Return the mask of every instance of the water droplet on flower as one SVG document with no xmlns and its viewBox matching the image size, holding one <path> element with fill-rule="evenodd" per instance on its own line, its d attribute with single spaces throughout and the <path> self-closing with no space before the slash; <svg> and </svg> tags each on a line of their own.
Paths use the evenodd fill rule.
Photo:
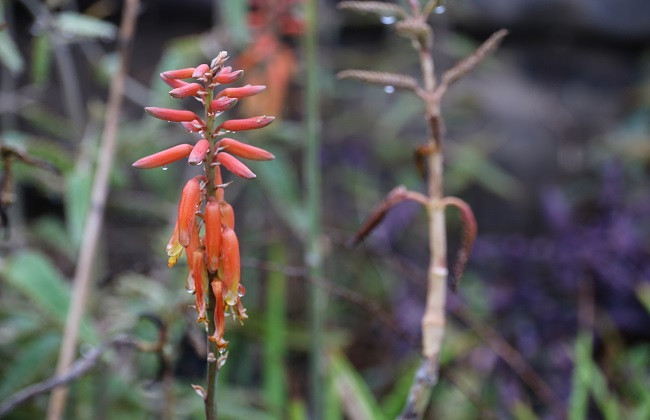
<svg viewBox="0 0 650 420">
<path fill-rule="evenodd" d="M 186 292 L 191 295 L 194 295 L 196 293 L 194 288 L 186 288 Z"/>
<path fill-rule="evenodd" d="M 225 352 L 225 349 L 224 348 L 220 348 L 219 349 L 218 348 L 219 354 L 223 356 Z"/>
<path fill-rule="evenodd" d="M 445 13 L 446 9 L 447 8 L 443 5 L 439 5 L 441 6 L 438 6 L 434 9 L 434 13 L 437 14 L 441 14 Z"/>
<path fill-rule="evenodd" d="M 388 25 L 392 24 L 396 22 L 396 18 L 393 16 L 381 16 L 380 19 L 381 23 Z"/>
<path fill-rule="evenodd" d="M 169 170 L 168 169 L 168 168 L 165 164 L 163 167 L 162 165 L 162 170 L 165 171 Z"/>
<path fill-rule="evenodd" d="M 394 93 L 395 89 L 394 86 L 388 85 L 384 87 L 384 91 L 389 94 Z"/>
</svg>

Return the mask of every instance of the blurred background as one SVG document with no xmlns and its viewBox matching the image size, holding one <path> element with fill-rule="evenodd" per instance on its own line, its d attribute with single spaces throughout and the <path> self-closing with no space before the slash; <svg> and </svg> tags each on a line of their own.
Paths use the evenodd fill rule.
<svg viewBox="0 0 650 420">
<path fill-rule="evenodd" d="M 195 323 L 191 296 L 184 292 L 186 265 L 167 269 L 165 246 L 171 234 L 182 185 L 200 170 L 177 162 L 167 169 L 133 170 L 132 161 L 188 139 L 184 129 L 144 115 L 143 106 L 192 107 L 196 105 L 170 98 L 158 74 L 164 70 L 197 66 L 227 49 L 233 67 L 246 69 L 240 83 L 267 84 L 267 92 L 245 101 L 233 112 L 241 117 L 265 114 L 277 116 L 272 126 L 237 138 L 273 152 L 277 159 L 249 165 L 259 177 L 251 182 L 236 178 L 226 193 L 237 216 L 249 319 L 243 327 L 228 319 L 229 358 L 218 379 L 221 418 L 394 418 L 402 408 L 417 365 L 428 258 L 425 214 L 415 203 L 396 206 L 364 243 L 352 249 L 345 245 L 376 204 L 397 184 L 423 192 L 425 185 L 414 163 L 414 149 L 427 139 L 422 103 L 407 92 L 335 78 L 336 71 L 353 68 L 419 75 L 419 61 L 408 40 L 394 34 L 394 17 L 337 10 L 335 1 L 317 2 L 317 29 L 307 19 L 303 0 L 185 1 L 142 0 L 132 50 L 106 211 L 77 358 L 122 333 L 160 345 L 152 353 L 117 347 L 105 352 L 91 371 L 72 382 L 66 418 L 202 418 L 204 405 L 189 385 L 205 382 L 205 332 Z M 431 15 L 438 75 L 503 26 L 511 31 L 502 46 L 474 72 L 453 86 L 443 103 L 445 121 L 446 191 L 471 203 L 479 225 L 478 238 L 458 291 L 448 293 L 448 325 L 441 362 L 441 379 L 434 392 L 428 418 L 462 419 L 489 418 L 650 418 L 650 52 L 650 3 L 642 0 L 449 0 Z M 118 29 L 123 3 L 116 0 L 4 0 L 0 9 L 0 131 L 2 170 L 0 266 L 0 402 L 26 386 L 53 376 L 91 192 L 106 111 L 108 87 L 118 67 Z M 320 173 L 321 239 L 311 247 L 306 173 Z M 307 119 L 316 117 L 321 143 L 318 167 L 306 165 Z M 41 395 L 9 413 L 6 418 L 41 418 L 47 408 L 47 395 Z M 308 320 L 314 287 L 327 297 L 320 328 Z M 456 213 L 448 211 L 450 264 L 462 235 Z M 318 343 L 322 379 L 309 380 L 314 343 Z M 316 84 L 319 108 L 309 106 L 308 83 Z M 322 262 L 310 282 L 304 262 Z M 305 42 L 305 34 L 318 30 L 317 46 Z M 316 52 L 316 67 L 305 58 Z"/>
</svg>

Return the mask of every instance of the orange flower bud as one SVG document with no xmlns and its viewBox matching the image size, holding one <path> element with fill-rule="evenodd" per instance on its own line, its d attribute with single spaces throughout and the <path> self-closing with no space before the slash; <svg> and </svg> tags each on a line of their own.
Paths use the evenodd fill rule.
<svg viewBox="0 0 650 420">
<path fill-rule="evenodd" d="M 164 76 L 164 73 L 161 73 L 160 76 L 163 82 L 173 88 L 179 88 L 188 84 L 190 83 L 177 79 L 171 78 Z"/>
<path fill-rule="evenodd" d="M 148 114 L 156 118 L 173 122 L 179 122 L 186 121 L 190 122 L 194 120 L 200 121 L 200 119 L 194 112 L 186 110 L 180 110 L 164 108 L 154 107 L 146 107 L 145 110 Z"/>
<path fill-rule="evenodd" d="M 220 147 L 225 149 L 229 153 L 242 158 L 254 160 L 270 160 L 274 159 L 274 155 L 267 151 L 266 150 L 249 145 L 230 138 L 224 138 L 216 144 Z"/>
<path fill-rule="evenodd" d="M 166 165 L 185 158 L 189 156 L 193 148 L 193 146 L 189 144 L 181 144 L 151 155 L 142 158 L 133 163 L 132 166 L 144 169 L 157 167 Z"/>
<path fill-rule="evenodd" d="M 168 256 L 168 265 L 170 268 L 174 266 L 181 254 L 182 254 L 183 248 L 179 241 L 179 232 L 178 221 L 177 221 L 172 235 L 166 247 L 166 251 Z"/>
<path fill-rule="evenodd" d="M 185 85 L 171 90 L 169 93 L 172 97 L 179 99 L 185 98 L 190 96 L 194 96 L 202 89 L 202 85 L 197 83 L 189 83 Z"/>
<path fill-rule="evenodd" d="M 222 70 L 216 77 L 216 81 L 222 84 L 227 84 L 232 83 L 238 80 L 243 74 L 243 70 L 239 70 L 232 72 L 225 70 L 228 69 L 232 69 L 229 67 L 222 69 Z"/>
<path fill-rule="evenodd" d="M 205 305 L 205 287 L 207 284 L 207 275 L 204 263 L 204 253 L 200 250 L 195 250 L 193 254 L 192 261 L 191 272 L 194 284 L 196 308 L 198 315 L 197 322 L 202 322 L 206 320 Z"/>
<path fill-rule="evenodd" d="M 190 244 L 193 228 L 196 223 L 196 213 L 199 209 L 201 195 L 199 177 L 196 177 L 189 180 L 184 186 L 179 204 L 178 211 L 179 237 L 179 241 L 182 246 L 186 247 Z"/>
<path fill-rule="evenodd" d="M 224 340 L 225 326 L 224 307 L 223 290 L 223 286 L 221 282 L 217 280 L 211 282 L 212 289 L 216 299 L 214 314 L 215 331 L 213 335 L 209 337 L 210 340 L 216 343 L 218 348 L 222 349 L 227 346 L 228 342 Z"/>
<path fill-rule="evenodd" d="M 258 116 L 244 119 L 240 119 L 228 120 L 223 122 L 220 127 L 226 130 L 235 131 L 251 130 L 254 129 L 262 128 L 269 125 L 274 121 L 275 117 L 271 116 Z"/>
<path fill-rule="evenodd" d="M 196 68 L 191 76 L 192 77 L 197 79 L 203 77 L 207 71 L 208 72 L 211 68 L 206 64 L 202 64 L 197 67 Z"/>
<path fill-rule="evenodd" d="M 266 89 L 266 86 L 262 85 L 251 85 L 249 84 L 242 87 L 227 88 L 218 93 L 217 98 L 225 96 L 233 98 L 242 98 L 255 95 L 260 93 Z"/>
<path fill-rule="evenodd" d="M 230 109 L 235 106 L 238 101 L 237 98 L 223 97 L 211 101 L 210 106 L 210 112 L 223 112 Z"/>
<path fill-rule="evenodd" d="M 190 164 L 195 165 L 199 164 L 204 161 L 207 152 L 210 148 L 210 143 L 207 139 L 202 139 L 197 142 L 189 156 L 188 161 Z"/>
<path fill-rule="evenodd" d="M 195 120 L 191 121 L 193 122 L 181 122 L 181 124 L 187 131 L 191 133 L 195 133 L 199 132 L 205 128 L 199 121 Z"/>
<path fill-rule="evenodd" d="M 244 164 L 238 160 L 233 156 L 227 153 L 223 152 L 219 152 L 216 157 L 218 162 L 231 172 L 243 178 L 249 179 L 256 178 L 256 175 Z"/>
<path fill-rule="evenodd" d="M 221 210 L 221 219 L 223 227 L 227 227 L 231 229 L 235 229 L 235 218 L 234 211 L 231 205 L 224 200 L 218 202 Z"/>
<path fill-rule="evenodd" d="M 204 218 L 205 226 L 205 234 L 204 239 L 206 251 L 207 269 L 212 273 L 216 272 L 219 267 L 219 259 L 221 248 L 221 231 L 222 227 L 221 222 L 221 210 L 219 204 L 213 199 L 208 202 L 205 208 L 205 214 Z"/>
<path fill-rule="evenodd" d="M 223 283 L 224 287 L 224 299 L 229 306 L 234 306 L 237 302 L 240 279 L 240 262 L 239 245 L 237 237 L 233 229 L 224 226 L 222 231 L 221 258 L 218 271 L 219 277 Z"/>
<path fill-rule="evenodd" d="M 161 73 L 161 77 L 163 77 L 171 79 L 183 79 L 192 77 L 193 74 L 195 70 L 195 68 L 182 68 L 184 69 L 171 70 Z"/>
</svg>

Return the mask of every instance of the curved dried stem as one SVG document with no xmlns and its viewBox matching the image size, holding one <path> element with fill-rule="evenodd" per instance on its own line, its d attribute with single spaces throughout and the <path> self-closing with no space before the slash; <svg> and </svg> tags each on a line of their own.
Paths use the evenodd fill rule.
<svg viewBox="0 0 650 420">
<path fill-rule="evenodd" d="M 416 79 L 410 76 L 392 73 L 351 69 L 342 71 L 336 74 L 338 79 L 353 79 L 373 84 L 384 86 L 392 86 L 396 88 L 404 89 L 414 91 L 418 90 L 418 83 Z"/>
<path fill-rule="evenodd" d="M 446 197 L 439 203 L 444 207 L 452 205 L 460 211 L 460 218 L 462 226 L 462 236 L 461 245 L 456 257 L 456 261 L 454 265 L 453 272 L 454 276 L 451 285 L 452 290 L 456 290 L 460 281 L 466 264 L 477 235 L 477 223 L 472 210 L 468 203 L 457 197 Z"/>
</svg>

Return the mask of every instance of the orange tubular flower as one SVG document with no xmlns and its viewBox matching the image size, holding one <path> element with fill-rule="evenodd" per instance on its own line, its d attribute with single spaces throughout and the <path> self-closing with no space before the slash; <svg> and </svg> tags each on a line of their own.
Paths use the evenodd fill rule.
<svg viewBox="0 0 650 420">
<path fill-rule="evenodd" d="M 242 119 L 236 119 L 224 121 L 221 126 L 224 130 L 235 131 L 240 131 L 256 129 L 266 127 L 274 121 L 275 117 L 271 116 L 260 116 L 256 117 Z"/>
<path fill-rule="evenodd" d="M 267 87 L 263 85 L 246 85 L 242 87 L 231 88 L 227 88 L 222 91 L 218 94 L 218 97 L 226 96 L 232 98 L 242 98 L 255 95 L 263 92 Z"/>
<path fill-rule="evenodd" d="M 230 138 L 224 138 L 217 143 L 218 147 L 223 149 L 229 153 L 242 158 L 261 161 L 274 159 L 274 155 L 267 151 L 266 150 L 249 145 Z"/>
<path fill-rule="evenodd" d="M 268 116 L 217 121 L 218 117 L 235 106 L 239 100 L 261 93 L 267 88 L 263 85 L 249 85 L 221 89 L 220 85 L 236 82 L 244 72 L 224 65 L 228 55 L 223 52 L 208 64 L 167 71 L 160 74 L 161 80 L 172 88 L 170 95 L 175 98 L 195 98 L 204 106 L 201 116 L 190 110 L 153 107 L 145 108 L 146 112 L 154 117 L 171 122 L 179 122 L 189 133 L 196 133 L 202 137 L 191 144 L 181 144 L 138 160 L 132 166 L 139 168 L 151 168 L 164 165 L 187 158 L 189 165 L 199 165 L 205 162 L 202 167 L 204 175 L 193 177 L 184 186 L 178 206 L 177 222 L 166 249 L 169 267 L 173 267 L 184 252 L 189 268 L 186 289 L 194 294 L 199 322 L 207 322 L 210 340 L 214 342 L 219 350 L 225 349 L 228 343 L 224 338 L 225 328 L 225 311 L 230 310 L 235 318 L 243 322 L 247 317 L 241 298 L 246 290 L 240 283 L 241 274 L 239 244 L 235 230 L 235 217 L 232 206 L 224 200 L 225 190 L 230 182 L 224 183 L 221 176 L 222 167 L 242 178 L 256 178 L 255 174 L 236 157 L 259 161 L 273 159 L 274 155 L 263 149 L 246 144 L 231 138 L 219 138 L 226 132 L 263 128 L 273 122 L 274 117 Z M 205 306 L 214 303 L 214 314 Z"/>
<path fill-rule="evenodd" d="M 239 243 L 236 235 L 234 231 L 225 225 L 222 231 L 221 254 L 221 258 L 218 271 L 219 277 L 223 283 L 224 287 L 224 299 L 229 306 L 234 306 L 237 302 L 238 293 L 240 281 L 240 262 Z"/>
<path fill-rule="evenodd" d="M 210 142 L 204 139 L 200 139 L 197 143 L 193 148 L 189 156 L 188 161 L 191 165 L 196 165 L 202 163 L 205 158 L 207 152 L 210 148 Z"/>
<path fill-rule="evenodd" d="M 181 122 L 185 121 L 190 122 L 194 120 L 201 120 L 194 112 L 185 110 L 180 110 L 164 108 L 154 107 L 146 107 L 145 110 L 148 114 L 156 118 L 173 122 Z"/>
<path fill-rule="evenodd" d="M 224 152 L 217 153 L 217 161 L 227 169 L 234 174 L 239 176 L 243 178 L 250 179 L 257 177 L 247 166 L 238 160 L 233 156 L 229 154 Z"/>
<path fill-rule="evenodd" d="M 182 144 L 142 158 L 133 163 L 132 166 L 139 168 L 152 168 L 166 165 L 188 157 L 195 146 L 188 144 Z"/>
<path fill-rule="evenodd" d="M 199 209 L 201 197 L 200 182 L 199 184 L 198 176 L 189 180 L 183 189 L 178 209 L 179 241 L 182 246 L 186 247 L 190 244 L 192 228 L 196 222 L 196 214 Z"/>
<path fill-rule="evenodd" d="M 216 272 L 218 270 L 220 257 L 222 236 L 222 218 L 220 206 L 216 201 L 212 199 L 207 204 L 205 208 L 205 214 L 204 218 L 205 226 L 205 241 L 207 269 L 212 273 Z"/>
</svg>

